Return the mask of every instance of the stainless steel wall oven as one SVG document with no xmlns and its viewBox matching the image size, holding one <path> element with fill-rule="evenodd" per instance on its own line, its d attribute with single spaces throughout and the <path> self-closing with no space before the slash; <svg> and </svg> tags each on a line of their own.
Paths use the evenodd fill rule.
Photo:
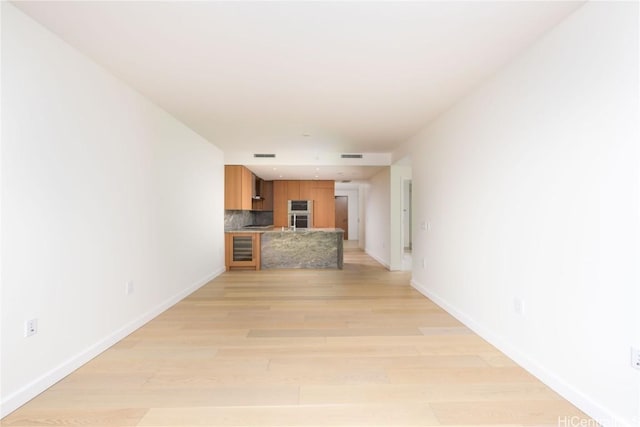
<svg viewBox="0 0 640 427">
<path fill-rule="evenodd" d="M 297 228 L 313 228 L 313 221 L 312 217 L 313 213 L 313 200 L 288 200 L 288 223 L 290 227 Z"/>
</svg>

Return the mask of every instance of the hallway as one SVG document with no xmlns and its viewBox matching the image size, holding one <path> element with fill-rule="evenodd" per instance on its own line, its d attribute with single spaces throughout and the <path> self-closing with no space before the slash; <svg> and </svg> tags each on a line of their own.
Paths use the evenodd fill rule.
<svg viewBox="0 0 640 427">
<path fill-rule="evenodd" d="M 345 270 L 278 270 L 225 273 L 214 280 L 3 420 L 2 426 L 47 425 L 138 426 L 270 426 L 475 425 L 557 425 L 559 417 L 587 417 L 408 285 L 410 273 L 388 271 L 351 244 L 345 250 Z"/>
</svg>

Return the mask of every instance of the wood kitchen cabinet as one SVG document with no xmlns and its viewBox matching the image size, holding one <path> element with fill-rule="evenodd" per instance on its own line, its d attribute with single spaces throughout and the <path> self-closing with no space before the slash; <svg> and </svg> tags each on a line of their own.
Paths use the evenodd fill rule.
<svg viewBox="0 0 640 427">
<path fill-rule="evenodd" d="M 326 180 L 322 181 L 310 180 L 279 180 L 273 182 L 273 198 L 274 226 L 279 227 L 288 226 L 288 200 L 313 200 L 314 204 L 313 213 L 313 227 L 318 228 L 335 228 L 335 201 L 334 197 L 335 189 L 335 182 Z"/>
<path fill-rule="evenodd" d="M 283 181 L 286 183 L 287 193 L 287 200 L 299 200 L 301 199 L 300 192 L 300 181 L 290 180 L 288 181 Z"/>
<path fill-rule="evenodd" d="M 299 200 L 314 200 L 313 188 L 315 187 L 315 183 L 320 181 L 304 180 L 299 181 L 300 190 L 299 193 Z"/>
<path fill-rule="evenodd" d="M 259 178 L 254 176 L 256 191 L 252 192 L 261 198 L 252 200 L 252 210 L 259 211 L 273 211 L 273 181 L 265 181 Z"/>
<path fill-rule="evenodd" d="M 260 210 L 267 211 L 272 211 L 274 203 L 273 196 L 273 181 L 262 181 L 261 191 L 262 201 L 262 209 Z"/>
<path fill-rule="evenodd" d="M 240 165 L 225 165 L 225 210 L 252 210 L 252 188 L 254 184 L 254 174 L 247 168 Z"/>
<path fill-rule="evenodd" d="M 314 184 L 311 189 L 312 199 L 314 201 L 313 210 L 313 220 L 315 228 L 335 228 L 335 181 L 310 181 Z"/>
<path fill-rule="evenodd" d="M 288 223 L 288 208 L 287 204 L 288 198 L 288 181 L 282 180 L 273 181 L 273 207 L 274 227 L 284 227 L 288 226 L 287 221 Z"/>
<path fill-rule="evenodd" d="M 260 270 L 261 266 L 260 255 L 261 233 L 242 232 L 238 233 L 229 232 L 225 234 L 225 265 L 227 271 L 234 269 L 249 269 Z"/>
</svg>

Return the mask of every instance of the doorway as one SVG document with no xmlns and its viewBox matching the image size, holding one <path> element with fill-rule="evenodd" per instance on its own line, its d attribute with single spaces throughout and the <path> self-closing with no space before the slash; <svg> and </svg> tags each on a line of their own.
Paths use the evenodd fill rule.
<svg viewBox="0 0 640 427">
<path fill-rule="evenodd" d="M 348 240 L 348 196 L 335 196 L 335 227 L 340 228 L 344 230 L 344 240 Z"/>
<path fill-rule="evenodd" d="M 402 266 L 402 270 L 412 270 L 412 191 L 412 181 L 409 179 L 404 179 L 402 186 Z"/>
<path fill-rule="evenodd" d="M 403 180 L 402 210 L 402 246 L 405 253 L 411 253 L 412 247 L 412 220 L 411 216 L 412 208 L 412 180 Z"/>
</svg>

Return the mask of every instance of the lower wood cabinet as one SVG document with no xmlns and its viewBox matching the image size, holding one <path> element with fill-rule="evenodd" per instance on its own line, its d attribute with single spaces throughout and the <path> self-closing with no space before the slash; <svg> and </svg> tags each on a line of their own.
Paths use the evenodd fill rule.
<svg viewBox="0 0 640 427">
<path fill-rule="evenodd" d="M 234 269 L 249 269 L 260 270 L 260 233 L 255 233 L 245 232 L 239 233 L 227 232 L 225 235 L 225 263 L 227 271 Z"/>
</svg>

